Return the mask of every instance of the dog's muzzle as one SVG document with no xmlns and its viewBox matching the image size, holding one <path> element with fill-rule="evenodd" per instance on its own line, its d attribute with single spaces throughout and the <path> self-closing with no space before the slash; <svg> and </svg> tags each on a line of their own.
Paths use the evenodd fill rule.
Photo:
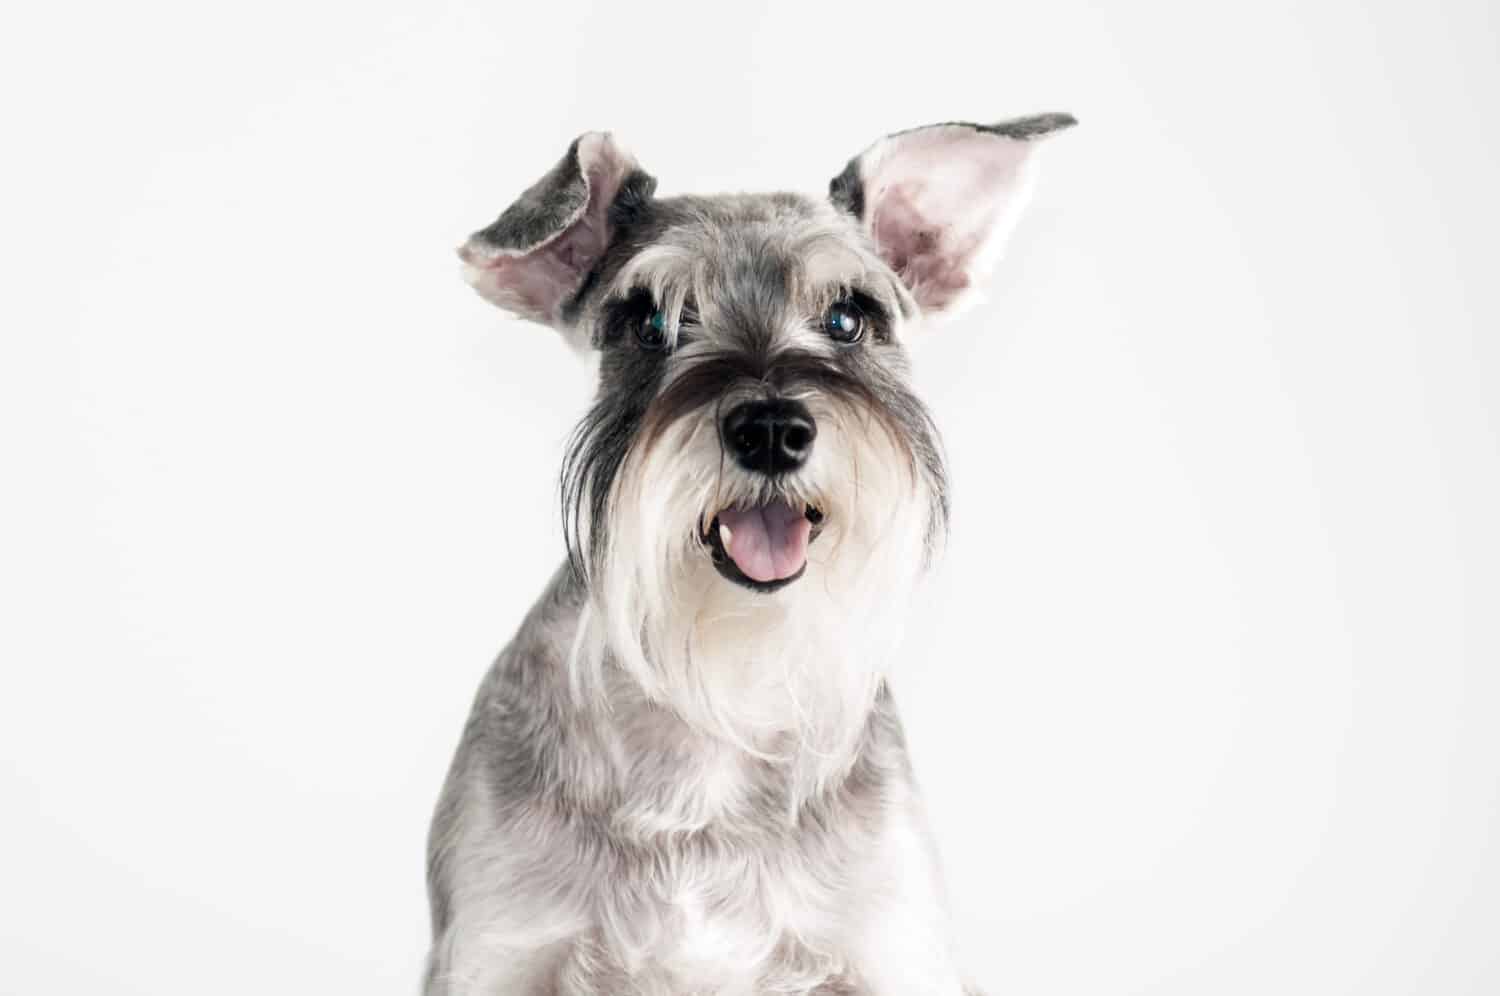
<svg viewBox="0 0 1500 996">
<path fill-rule="evenodd" d="M 806 568 L 807 550 L 822 522 L 822 512 L 804 503 L 784 496 L 756 504 L 739 504 L 718 510 L 699 534 L 721 576 L 760 592 L 775 591 L 800 577 Z M 723 416 L 720 429 L 723 448 L 747 472 L 773 480 L 795 473 L 808 462 L 818 429 L 810 411 L 801 402 L 781 397 L 740 403 Z"/>
<path fill-rule="evenodd" d="M 780 499 L 762 504 L 727 508 L 718 511 L 699 534 L 720 576 L 757 592 L 773 592 L 800 578 L 806 569 L 808 548 L 821 532 L 824 517 L 821 511 L 810 505 Z"/>
</svg>

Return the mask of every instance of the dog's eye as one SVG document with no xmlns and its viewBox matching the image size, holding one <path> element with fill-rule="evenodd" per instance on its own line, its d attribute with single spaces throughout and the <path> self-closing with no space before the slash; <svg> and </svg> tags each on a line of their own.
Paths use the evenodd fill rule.
<svg viewBox="0 0 1500 996">
<path fill-rule="evenodd" d="M 830 336 L 839 342 L 850 343 L 857 342 L 863 336 L 865 321 L 863 313 L 854 303 L 842 299 L 831 306 L 825 316 L 825 329 Z"/>
<path fill-rule="evenodd" d="M 660 309 L 654 309 L 641 320 L 636 331 L 636 336 L 641 345 L 647 349 L 656 350 L 664 349 L 667 343 L 666 328 L 666 317 L 664 311 Z"/>
</svg>

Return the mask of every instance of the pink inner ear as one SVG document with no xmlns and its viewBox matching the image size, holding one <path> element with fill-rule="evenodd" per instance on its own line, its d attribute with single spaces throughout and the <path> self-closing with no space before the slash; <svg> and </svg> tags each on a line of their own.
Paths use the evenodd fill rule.
<svg viewBox="0 0 1500 996">
<path fill-rule="evenodd" d="M 606 136 L 592 134 L 580 141 L 579 156 L 589 184 L 589 197 L 584 211 L 561 235 L 546 246 L 562 271 L 581 279 L 594 264 L 607 247 L 609 241 L 608 212 L 625 177 L 634 165 L 633 160 Z"/>
<path fill-rule="evenodd" d="M 972 239 L 964 239 L 965 247 L 955 246 L 953 232 L 923 214 L 906 187 L 898 186 L 885 189 L 872 222 L 872 235 L 883 258 L 914 294 L 923 308 L 943 308 L 970 286 L 971 279 L 963 264 L 965 256 L 973 251 Z"/>
<path fill-rule="evenodd" d="M 478 292 L 493 304 L 527 318 L 553 323 L 557 322 L 563 303 L 572 295 L 609 243 L 608 210 L 625 178 L 634 167 L 634 160 L 608 134 L 592 133 L 580 139 L 577 155 L 588 183 L 588 200 L 573 220 L 555 236 L 525 252 L 494 253 L 472 240 L 458 251 L 467 268 L 467 277 Z"/>
<path fill-rule="evenodd" d="M 987 133 L 963 126 L 938 126 L 891 138 L 868 154 L 860 169 L 866 190 L 870 233 L 885 261 L 897 272 L 924 310 L 941 311 L 953 305 L 982 276 L 1015 218 L 1025 194 L 1026 160 L 1033 144 Z"/>
<path fill-rule="evenodd" d="M 566 293 L 565 288 L 575 285 L 576 267 L 559 257 L 550 245 L 529 255 L 500 257 L 487 262 L 476 260 L 466 248 L 460 254 L 465 262 L 477 263 L 483 270 L 472 280 L 477 291 L 492 303 L 504 309 L 527 317 L 550 318 Z"/>
</svg>

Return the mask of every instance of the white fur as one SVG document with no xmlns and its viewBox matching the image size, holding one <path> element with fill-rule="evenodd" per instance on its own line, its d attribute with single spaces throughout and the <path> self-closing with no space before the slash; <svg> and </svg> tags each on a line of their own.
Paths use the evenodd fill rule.
<svg viewBox="0 0 1500 996">
<path fill-rule="evenodd" d="M 691 380 L 679 396 L 703 407 L 645 431 L 635 393 L 617 389 L 579 440 L 614 445 L 622 425 L 636 434 L 595 466 L 611 473 L 570 479 L 576 490 L 607 480 L 607 495 L 569 494 L 583 586 L 562 574 L 486 680 L 434 824 L 435 939 L 426 996 L 962 996 L 967 992 L 954 961 L 937 862 L 885 685 L 910 598 L 933 554 L 943 470 L 924 410 L 907 392 L 903 339 L 908 318 L 952 309 L 987 268 L 1029 192 L 1031 142 L 1022 139 L 1072 122 L 1057 114 L 988 129 L 943 125 L 888 137 L 855 161 L 867 205 L 863 218 L 824 202 L 750 196 L 684 199 L 651 246 L 639 247 L 589 307 L 644 287 L 665 315 L 668 341 L 648 384 L 662 393 L 700 364 L 734 354 L 761 367 L 734 367 L 705 404 Z M 481 292 L 510 311 L 559 325 L 561 288 L 604 249 L 608 199 L 633 161 L 602 136 L 578 146 L 591 203 L 564 220 L 563 234 L 508 255 L 478 248 L 467 259 Z M 814 506 L 823 516 L 802 577 L 768 594 L 720 578 L 700 534 L 723 508 L 775 499 Z M 768 391 L 806 406 L 819 431 L 806 464 L 776 479 L 742 470 L 723 451 L 719 415 Z M 819 324 L 829 305 L 853 290 L 879 301 L 890 327 L 865 344 L 832 341 Z M 689 298 L 700 312 L 692 335 L 681 334 Z M 568 331 L 601 330 L 597 309 Z M 590 522 L 595 496 L 604 500 L 604 523 Z M 785 382 L 769 375 L 781 360 Z"/>
<path fill-rule="evenodd" d="M 954 958 L 935 858 L 917 800 L 906 796 L 890 800 L 888 826 L 849 876 L 831 880 L 818 869 L 778 860 L 778 853 L 750 850 L 696 863 L 662 863 L 633 881 L 616 882 L 599 894 L 581 880 L 561 892 L 549 884 L 544 898 L 528 899 L 530 885 L 556 881 L 545 840 L 520 850 L 485 824 L 482 788 L 469 815 L 473 846 L 457 876 L 478 886 L 463 893 L 446 937 L 448 969 L 436 991 L 459 996 L 531 996 L 756 996 L 810 993 L 829 979 L 857 976 L 860 996 L 963 996 L 967 991 Z M 682 799 L 701 794 L 718 775 L 685 771 Z M 619 966 L 625 973 L 611 990 L 598 989 L 597 965 Z M 512 883 L 503 893 L 488 886 L 497 880 Z"/>
<path fill-rule="evenodd" d="M 824 433 L 808 465 L 784 485 L 786 493 L 825 512 L 825 532 L 810 548 L 807 573 L 801 580 L 771 595 L 751 595 L 718 579 L 698 540 L 699 530 L 718 510 L 755 495 L 759 483 L 720 457 L 718 430 L 709 411 L 672 427 L 649 453 L 632 453 L 613 500 L 612 543 L 603 571 L 589 582 L 595 597 L 590 622 L 594 632 L 579 645 L 572 663 L 584 682 L 595 682 L 607 649 L 649 694 L 696 724 L 760 756 L 774 756 L 781 734 L 829 760 L 816 777 L 836 774 L 865 719 L 900 632 L 902 613 L 889 611 L 917 581 L 925 560 L 926 502 L 914 494 L 922 483 L 904 471 L 907 463 L 881 434 L 851 429 L 852 415 L 807 398 Z"/>
</svg>

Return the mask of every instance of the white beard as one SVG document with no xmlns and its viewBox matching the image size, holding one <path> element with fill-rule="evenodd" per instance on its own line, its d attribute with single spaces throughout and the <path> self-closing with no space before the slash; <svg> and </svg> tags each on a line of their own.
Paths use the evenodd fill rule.
<svg viewBox="0 0 1500 996">
<path fill-rule="evenodd" d="M 580 702 L 600 701 L 606 660 L 627 672 L 651 699 L 669 707 L 695 727 L 767 760 L 799 763 L 813 789 L 844 772 L 900 638 L 909 600 L 931 557 L 930 485 L 878 425 L 810 396 L 803 398 L 825 430 L 808 464 L 781 486 L 781 493 L 823 511 L 823 533 L 810 547 L 803 577 L 770 594 L 751 591 L 719 576 L 698 536 L 703 524 L 721 507 L 765 495 L 765 487 L 723 459 L 712 411 L 668 428 L 647 453 L 632 449 L 619 472 L 610 504 L 609 547 L 589 571 L 590 604 L 569 658 L 571 685 Z"/>
</svg>

